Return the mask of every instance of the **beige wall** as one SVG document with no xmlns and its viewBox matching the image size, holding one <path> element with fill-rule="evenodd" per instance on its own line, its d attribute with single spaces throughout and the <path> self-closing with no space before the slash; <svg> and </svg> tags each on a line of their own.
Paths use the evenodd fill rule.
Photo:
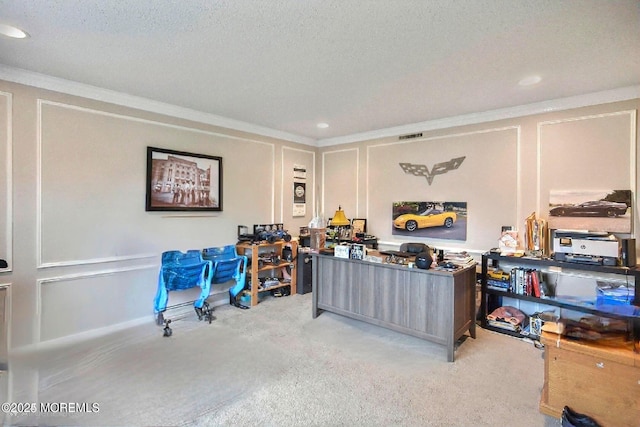
<svg viewBox="0 0 640 427">
<path fill-rule="evenodd" d="M 6 82 L 0 82 L 0 242 L 0 258 L 8 259 L 10 266 L 0 274 L 0 285 L 9 288 L 10 310 L 9 319 L 11 348 L 152 320 L 160 256 L 162 251 L 195 249 L 236 243 L 237 226 L 282 221 L 296 236 L 299 227 L 308 224 L 313 213 L 315 148 L 242 133 Z M 145 212 L 146 150 L 147 146 L 220 156 L 223 160 L 223 212 Z M 308 207 L 306 216 L 293 218 L 293 164 L 303 164 L 307 167 Z M 169 307 L 195 298 L 196 289 L 170 296 Z"/>
<path fill-rule="evenodd" d="M 283 222 L 293 235 L 310 221 L 316 209 L 328 219 L 340 204 L 349 218 L 367 218 L 369 231 L 380 238 L 383 245 L 396 246 L 409 239 L 391 235 L 391 202 L 405 200 L 447 200 L 468 202 L 469 220 L 466 241 L 426 241 L 436 247 L 468 250 L 477 254 L 496 246 L 500 225 L 522 226 L 525 217 L 534 212 L 545 218 L 549 190 L 622 188 L 637 191 L 637 115 L 640 99 L 427 132 L 419 139 L 404 141 L 390 138 L 319 148 L 281 141 L 6 82 L 0 83 L 0 257 L 9 260 L 10 268 L 0 272 L 0 286 L 7 287 L 7 313 L 11 348 L 152 320 L 160 253 L 164 250 L 201 248 L 235 243 L 237 226 L 266 222 Z M 144 212 L 147 145 L 223 157 L 223 185 L 224 211 L 217 213 L 178 213 Z M 457 169 L 436 177 L 430 186 L 424 178 L 405 174 L 398 165 L 399 161 L 431 165 L 465 155 L 464 163 Z M 305 217 L 292 217 L 294 164 L 307 168 L 307 207 Z M 188 292 L 170 297 L 170 306 L 193 298 Z M 638 212 L 634 209 L 634 231 L 638 225 Z"/>
<path fill-rule="evenodd" d="M 465 250 L 478 254 L 496 246 L 502 225 L 513 225 L 521 229 L 527 216 L 534 212 L 541 218 L 548 218 L 549 191 L 554 190 L 574 190 L 629 189 L 633 191 L 634 207 L 638 185 L 637 170 L 637 111 L 640 101 L 636 100 L 620 102 L 426 132 L 418 139 L 402 140 L 396 137 L 322 148 L 319 155 L 325 160 L 319 180 L 327 184 L 322 188 L 327 214 L 338 203 L 350 207 L 346 211 L 347 216 L 357 215 L 368 219 L 368 230 L 379 237 L 383 247 L 394 247 L 405 241 L 422 241 L 434 247 L 456 250 Z M 392 234 L 391 219 L 392 203 L 407 200 L 439 200 L 467 202 L 469 215 L 466 241 L 443 240 L 405 237 Z M 431 166 L 465 155 L 464 163 L 457 169 L 435 177 L 430 186 L 425 178 L 405 174 L 398 164 L 402 162 Z M 638 211 L 633 209 L 633 231 L 638 228 Z M 347 171 L 342 185 L 334 185 L 343 170 Z"/>
</svg>

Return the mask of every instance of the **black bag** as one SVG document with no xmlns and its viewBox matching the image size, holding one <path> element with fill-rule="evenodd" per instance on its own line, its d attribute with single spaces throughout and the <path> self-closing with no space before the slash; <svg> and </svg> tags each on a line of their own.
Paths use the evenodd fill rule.
<svg viewBox="0 0 640 427">
<path fill-rule="evenodd" d="M 578 413 L 573 410 L 567 406 L 563 407 L 562 420 L 562 427 L 600 427 L 600 425 L 592 418 L 584 414 Z"/>
</svg>

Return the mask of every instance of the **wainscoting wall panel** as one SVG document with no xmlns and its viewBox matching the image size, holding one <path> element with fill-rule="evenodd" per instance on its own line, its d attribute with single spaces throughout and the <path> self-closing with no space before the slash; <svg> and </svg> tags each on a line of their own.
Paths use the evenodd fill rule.
<svg viewBox="0 0 640 427">
<path fill-rule="evenodd" d="M 344 211 L 348 219 L 361 217 L 358 210 L 359 188 L 359 170 L 360 148 L 350 148 L 348 149 L 327 151 L 323 153 L 322 168 L 322 187 L 323 191 L 322 202 L 322 207 L 325 221 L 331 218 L 340 205 Z"/>
<path fill-rule="evenodd" d="M 8 351 L 10 324 L 10 284 L 4 284 L 0 283 L 0 371 L 6 371 L 8 364 Z"/>
<path fill-rule="evenodd" d="M 636 199 L 636 110 L 573 117 L 564 119 L 539 122 L 538 127 L 539 165 L 539 211 L 548 215 L 549 207 L 549 193 L 553 190 L 632 190 L 632 196 Z"/>
<path fill-rule="evenodd" d="M 314 215 L 316 207 L 316 198 L 315 163 L 316 157 L 314 151 L 288 147 L 282 147 L 282 174 L 280 194 L 282 195 L 281 200 L 281 213 L 279 222 L 283 222 L 293 236 L 297 236 L 300 227 L 308 225 Z M 305 215 L 293 217 L 293 207 L 294 199 L 293 195 L 294 185 L 297 182 L 304 183 L 306 187 L 305 202 Z M 306 179 L 294 178 L 294 167 L 303 166 L 306 170 Z"/>
<path fill-rule="evenodd" d="M 12 187 L 12 93 L 0 92 L 0 259 L 6 260 L 8 264 L 8 268 L 0 268 L 0 272 L 5 271 L 11 271 L 13 263 L 12 230 L 12 211 L 13 213 Z"/>
<path fill-rule="evenodd" d="M 39 324 L 40 342 L 66 337 L 96 329 L 107 328 L 133 319 L 146 318 L 153 323 L 153 301 L 157 288 L 158 266 L 154 265 L 98 271 L 84 274 L 72 274 L 46 278 L 38 280 L 39 300 L 37 311 L 40 315 Z"/>
<path fill-rule="evenodd" d="M 39 146 L 38 214 L 40 267 L 97 263 L 147 258 L 163 250 L 200 248 L 235 243 L 236 224 L 257 221 L 252 212 L 271 212 L 271 217 L 261 218 L 262 221 L 272 221 L 275 195 L 274 144 L 241 139 L 204 131 L 161 123 L 64 104 L 41 100 L 39 104 Z M 175 212 L 145 212 L 146 174 L 146 146 L 153 146 L 223 157 L 223 211 L 212 213 Z M 249 186 L 246 177 L 252 177 Z"/>
<path fill-rule="evenodd" d="M 466 241 L 429 239 L 429 244 L 480 251 L 486 250 L 488 242 L 496 242 L 504 225 L 518 225 L 520 198 L 518 188 L 519 178 L 519 154 L 520 134 L 518 125 L 501 128 L 492 128 L 469 132 L 378 144 L 367 147 L 367 216 L 371 231 L 383 240 L 392 240 L 392 202 L 411 201 L 439 201 L 466 202 L 468 211 Z M 426 176 L 417 176 L 405 172 L 400 163 L 424 166 L 431 173 L 434 169 L 434 165 L 447 162 L 458 158 L 465 158 L 457 168 L 433 176 L 430 184 Z M 412 238 L 403 236 L 405 241 Z"/>
</svg>

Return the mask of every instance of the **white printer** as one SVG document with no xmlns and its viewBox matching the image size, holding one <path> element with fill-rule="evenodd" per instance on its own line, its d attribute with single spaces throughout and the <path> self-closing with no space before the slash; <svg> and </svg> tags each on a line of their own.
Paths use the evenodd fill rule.
<svg viewBox="0 0 640 427">
<path fill-rule="evenodd" d="M 570 230 L 555 230 L 553 241 L 554 260 L 561 261 L 614 266 L 618 265 L 618 261 L 620 254 L 620 241 L 616 236 L 605 232 L 594 232 Z"/>
</svg>

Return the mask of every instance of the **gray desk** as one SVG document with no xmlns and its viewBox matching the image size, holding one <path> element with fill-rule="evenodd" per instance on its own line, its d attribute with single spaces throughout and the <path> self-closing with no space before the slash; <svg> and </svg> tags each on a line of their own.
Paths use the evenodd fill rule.
<svg viewBox="0 0 640 427">
<path fill-rule="evenodd" d="M 402 266 L 346 259 L 323 255 L 313 255 L 313 275 L 312 314 L 314 319 L 324 310 L 328 311 L 411 335 L 446 346 L 448 361 L 454 362 L 454 347 L 457 340 L 467 331 L 475 339 L 475 294 L 476 270 L 474 265 L 455 272 L 413 269 Z"/>
</svg>

